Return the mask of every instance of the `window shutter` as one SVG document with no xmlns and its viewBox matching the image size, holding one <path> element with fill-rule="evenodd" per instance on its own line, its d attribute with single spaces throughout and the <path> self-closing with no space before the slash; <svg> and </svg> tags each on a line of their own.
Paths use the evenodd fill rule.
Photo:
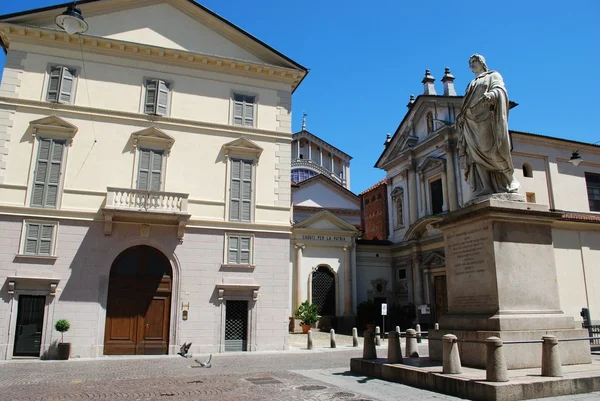
<svg viewBox="0 0 600 401">
<path fill-rule="evenodd" d="M 51 255 L 52 247 L 52 238 L 54 227 L 53 225 L 41 225 L 41 228 L 39 242 L 39 248 L 38 255 Z"/>
<path fill-rule="evenodd" d="M 245 117 L 244 121 L 246 126 L 252 127 L 254 124 L 253 120 L 254 116 L 254 104 L 252 103 L 248 103 L 246 104 L 245 105 Z"/>
<path fill-rule="evenodd" d="M 73 71 L 65 67 L 61 67 L 62 71 L 60 84 L 60 88 L 59 103 L 71 103 L 73 86 L 74 80 L 74 76 Z"/>
<path fill-rule="evenodd" d="M 50 73 L 48 89 L 47 96 L 47 101 L 54 102 L 58 102 L 58 94 L 60 86 L 62 67 L 52 67 Z"/>
<path fill-rule="evenodd" d="M 243 125 L 243 102 L 238 101 L 234 101 L 234 124 L 237 125 Z"/>
<path fill-rule="evenodd" d="M 151 151 L 151 166 L 152 168 L 151 173 L 150 186 L 150 190 L 155 191 L 160 191 L 161 187 L 162 158 L 163 157 L 162 153 L 158 152 Z"/>
<path fill-rule="evenodd" d="M 240 264 L 250 264 L 250 246 L 251 238 L 249 237 L 241 237 L 240 240 Z"/>
<path fill-rule="evenodd" d="M 138 176 L 137 185 L 137 189 L 148 190 L 148 185 L 150 177 L 150 164 L 151 152 L 148 150 L 140 149 L 140 156 Z"/>
<path fill-rule="evenodd" d="M 231 172 L 230 195 L 230 220 L 240 220 L 241 186 L 241 170 L 242 160 L 232 160 L 231 163 L 232 170 Z"/>
<path fill-rule="evenodd" d="M 39 143 L 38 158 L 34 175 L 33 191 L 31 205 L 35 206 L 44 207 L 44 201 L 46 185 L 46 180 L 49 168 L 50 154 L 52 143 L 52 139 L 40 139 Z"/>
<path fill-rule="evenodd" d="M 51 157 L 48 165 L 49 167 L 45 200 L 44 205 L 46 207 L 57 207 L 57 197 L 60 178 L 61 165 L 65 141 L 56 141 L 52 140 L 51 147 Z"/>
<path fill-rule="evenodd" d="M 147 80 L 146 84 L 145 111 L 145 113 L 150 114 L 156 114 L 156 102 L 158 95 L 158 80 Z"/>
<path fill-rule="evenodd" d="M 169 91 L 169 85 L 163 81 L 158 81 L 158 90 L 156 110 L 156 114 L 164 116 L 168 115 L 167 114 L 168 107 Z"/>
<path fill-rule="evenodd" d="M 231 264 L 238 264 L 239 262 L 238 258 L 239 242 L 239 237 L 234 236 L 230 236 L 229 238 L 228 251 L 228 263 Z"/>
<path fill-rule="evenodd" d="M 26 229 L 26 235 L 24 247 L 24 254 L 37 254 L 39 233 L 40 229 L 40 225 L 38 224 L 28 223 Z"/>
<path fill-rule="evenodd" d="M 252 163 L 249 161 L 242 161 L 243 167 L 243 176 L 242 187 L 241 200 L 242 204 L 241 211 L 241 221 L 251 221 L 251 213 L 252 193 Z"/>
</svg>

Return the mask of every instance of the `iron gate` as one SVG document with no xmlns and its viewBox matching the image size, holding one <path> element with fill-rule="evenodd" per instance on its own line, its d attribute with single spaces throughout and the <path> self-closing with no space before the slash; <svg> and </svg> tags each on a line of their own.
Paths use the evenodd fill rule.
<svg viewBox="0 0 600 401">
<path fill-rule="evenodd" d="M 335 279 L 333 274 L 326 266 L 321 266 L 313 273 L 312 280 L 312 303 L 318 306 L 318 314 L 321 316 L 335 316 Z"/>
<path fill-rule="evenodd" d="M 247 351 L 247 338 L 248 316 L 248 301 L 227 301 L 226 304 L 225 339 L 225 351 Z"/>
</svg>

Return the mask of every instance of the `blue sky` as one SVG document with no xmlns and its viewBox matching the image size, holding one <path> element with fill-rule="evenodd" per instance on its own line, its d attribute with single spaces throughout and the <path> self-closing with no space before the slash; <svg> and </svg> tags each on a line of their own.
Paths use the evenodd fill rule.
<svg viewBox="0 0 600 401">
<path fill-rule="evenodd" d="M 441 94 L 444 67 L 451 67 L 458 93 L 462 94 L 472 75 L 468 67 L 468 57 L 476 52 L 484 55 L 490 68 L 503 74 L 510 98 L 520 104 L 510 114 L 509 125 L 512 129 L 587 142 L 600 141 L 600 132 L 596 123 L 600 68 L 600 3 L 596 0 L 573 0 L 568 2 L 555 0 L 455 1 L 424 1 L 382 0 L 367 2 L 356 0 L 306 0 L 302 2 L 287 2 L 279 0 L 203 0 L 201 3 L 311 70 L 308 76 L 293 96 L 293 132 L 300 130 L 303 110 L 308 113 L 308 130 L 352 156 L 351 170 L 352 190 L 357 194 L 385 176 L 384 172 L 373 167 L 383 148 L 386 133 L 393 133 L 406 112 L 410 94 L 419 95 L 423 89 L 421 82 L 425 69 L 430 69 L 436 80 L 436 90 Z M 2 0 L 0 4 L 0 15 L 60 3 L 52 0 Z"/>
</svg>

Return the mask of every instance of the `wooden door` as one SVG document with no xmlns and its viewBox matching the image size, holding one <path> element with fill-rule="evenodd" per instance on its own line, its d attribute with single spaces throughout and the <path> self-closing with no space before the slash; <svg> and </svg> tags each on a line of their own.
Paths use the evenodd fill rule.
<svg viewBox="0 0 600 401">
<path fill-rule="evenodd" d="M 434 279 L 435 306 L 436 320 L 443 316 L 447 313 L 448 307 L 447 296 L 447 292 L 446 275 L 442 276 L 436 276 Z"/>
<path fill-rule="evenodd" d="M 153 248 L 141 246 L 126 251 L 117 258 L 111 270 L 108 295 L 104 348 L 104 355 L 147 355 L 167 354 L 170 322 L 171 292 L 171 269 L 168 260 L 159 252 Z"/>
</svg>

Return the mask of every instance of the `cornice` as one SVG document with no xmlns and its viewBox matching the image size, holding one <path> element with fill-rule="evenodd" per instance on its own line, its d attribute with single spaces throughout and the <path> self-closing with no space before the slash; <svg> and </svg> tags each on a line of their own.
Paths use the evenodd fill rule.
<svg viewBox="0 0 600 401">
<path fill-rule="evenodd" d="M 307 73 L 305 71 L 268 64 L 175 49 L 166 48 L 96 36 L 82 35 L 74 36 L 58 30 L 2 22 L 0 26 L 0 33 L 6 46 L 10 48 L 12 40 L 49 47 L 56 47 L 70 50 L 83 51 L 120 57 L 126 57 L 134 59 L 141 59 L 162 64 L 169 64 L 186 67 L 257 78 L 273 81 L 289 83 L 293 92 Z"/>
<path fill-rule="evenodd" d="M 216 131 L 220 131 L 238 135 L 243 134 L 256 137 L 267 138 L 285 139 L 291 143 L 291 133 L 266 130 L 262 129 L 199 121 L 170 117 L 151 115 L 113 110 L 66 104 L 54 103 L 37 100 L 6 97 L 0 96 L 0 105 L 4 104 L 12 106 L 19 106 L 42 110 L 49 114 L 54 114 L 55 110 L 84 114 L 88 119 L 90 115 L 105 116 L 120 119 L 126 119 L 155 124 L 160 123 L 166 125 L 197 127 Z"/>
</svg>

